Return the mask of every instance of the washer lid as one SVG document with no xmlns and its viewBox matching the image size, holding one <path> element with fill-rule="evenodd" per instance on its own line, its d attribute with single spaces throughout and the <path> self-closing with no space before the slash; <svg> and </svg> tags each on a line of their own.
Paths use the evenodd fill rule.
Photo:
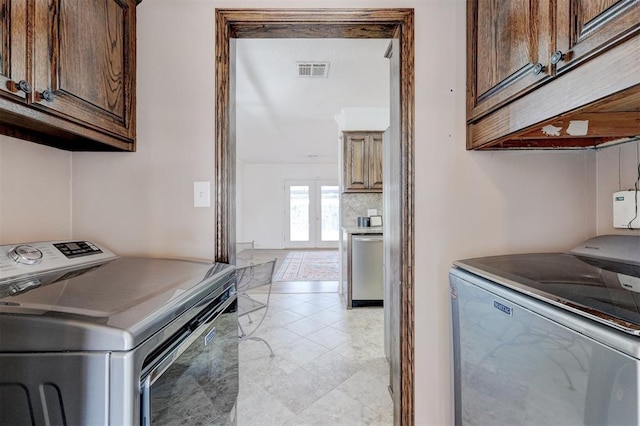
<svg viewBox="0 0 640 426">
<path fill-rule="evenodd" d="M 153 335 L 218 288 L 223 291 L 234 275 L 235 268 L 231 265 L 179 260 L 120 257 L 101 263 L 94 263 L 28 276 L 22 275 L 15 281 L 0 283 L 0 352 L 101 350 L 120 351 L 132 349 Z M 18 291 L 2 291 L 10 287 Z"/>
<path fill-rule="evenodd" d="M 640 265 L 633 264 L 567 253 L 541 253 L 497 256 L 463 260 L 453 263 L 458 267 L 513 289 L 598 321 L 631 334 L 640 335 Z M 640 251 L 636 258 L 640 259 Z"/>
</svg>

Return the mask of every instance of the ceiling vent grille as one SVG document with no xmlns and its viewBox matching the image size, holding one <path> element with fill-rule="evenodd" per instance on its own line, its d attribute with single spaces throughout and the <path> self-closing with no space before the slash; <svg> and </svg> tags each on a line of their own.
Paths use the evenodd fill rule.
<svg viewBox="0 0 640 426">
<path fill-rule="evenodd" d="M 330 62 L 297 62 L 298 70 L 298 77 L 303 78 L 327 78 L 328 74 L 329 66 Z"/>
</svg>

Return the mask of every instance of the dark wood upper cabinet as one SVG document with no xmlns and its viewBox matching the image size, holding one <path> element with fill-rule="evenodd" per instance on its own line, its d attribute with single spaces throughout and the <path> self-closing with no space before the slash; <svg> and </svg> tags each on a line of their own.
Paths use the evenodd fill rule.
<svg viewBox="0 0 640 426">
<path fill-rule="evenodd" d="M 590 57 L 614 46 L 625 38 L 638 32 L 640 25 L 640 3 L 636 0 L 558 0 L 557 11 L 557 39 L 556 48 L 551 58 L 551 62 L 556 65 L 557 72 L 561 72 L 579 64 Z"/>
<path fill-rule="evenodd" d="M 26 102 L 30 86 L 28 64 L 27 20 L 28 0 L 0 0 L 0 96 L 20 102 Z M 19 86 L 28 90 L 20 90 Z"/>
<path fill-rule="evenodd" d="M 5 134 L 69 150 L 135 150 L 135 62 L 136 0 L 0 0 L 11 14 L 20 18 L 20 24 L 15 28 L 13 17 L 7 26 L 11 32 L 10 61 L 2 62 L 3 88 L 7 93 L 6 99 L 0 98 L 0 109 L 3 117 L 0 121 L 0 131 Z M 27 93 L 17 86 L 21 80 L 28 82 L 31 90 Z M 1 30 L 5 31 L 5 19 Z"/>
<path fill-rule="evenodd" d="M 468 35 L 468 45 L 473 53 L 469 58 L 468 91 L 468 113 L 470 117 L 478 117 L 535 87 L 549 76 L 548 62 L 550 47 L 550 18 L 548 4 L 543 0 L 510 0 L 506 1 L 486 0 L 477 0 L 469 4 L 469 20 L 477 24 Z"/>
<path fill-rule="evenodd" d="M 344 131 L 343 136 L 343 192 L 382 192 L 383 183 L 382 178 L 382 132 L 354 131 Z"/>
<path fill-rule="evenodd" d="M 640 135 L 640 45 L 640 0 L 634 0 L 488 0 L 468 0 L 467 117 L 467 149 L 478 149 L 591 147 Z"/>
</svg>

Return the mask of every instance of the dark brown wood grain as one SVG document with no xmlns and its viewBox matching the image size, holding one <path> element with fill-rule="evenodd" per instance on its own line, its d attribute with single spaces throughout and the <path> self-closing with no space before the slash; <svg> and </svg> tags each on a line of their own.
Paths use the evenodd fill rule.
<svg viewBox="0 0 640 426">
<path fill-rule="evenodd" d="M 383 160 L 382 155 L 383 149 L 383 137 L 381 132 L 379 133 L 374 133 L 370 135 L 368 147 L 368 162 L 367 160 L 368 168 L 368 185 L 370 189 L 382 192 L 383 184 Z"/>
<path fill-rule="evenodd" d="M 468 104 L 467 149 L 536 148 L 543 149 L 591 147 L 610 142 L 618 137 L 623 139 L 640 135 L 640 130 L 627 113 L 640 111 L 640 96 L 637 89 L 640 83 L 640 3 L 636 0 L 557 0 L 550 9 L 552 25 L 545 29 L 549 37 L 540 36 L 540 40 L 549 40 L 551 51 L 560 50 L 565 55 L 557 65 L 551 64 L 551 56 L 543 63 L 552 74 L 539 84 L 514 94 L 491 94 L 498 102 L 481 111 L 474 109 L 476 80 L 485 78 L 480 68 L 476 67 L 476 56 L 483 55 L 474 39 L 478 37 L 476 27 L 482 25 L 471 20 L 478 12 L 474 10 L 488 0 L 470 0 L 468 4 L 469 23 L 468 38 L 471 48 L 468 52 Z M 612 114 L 590 117 L 594 120 L 591 132 L 585 138 L 563 134 L 553 139 L 535 132 L 558 118 L 564 121 L 579 120 L 579 115 L 590 112 L 621 113 L 619 119 Z M 498 93 L 508 89 L 496 85 Z M 495 62 L 503 60 L 497 55 Z M 597 106 L 598 110 L 588 110 Z"/>
<path fill-rule="evenodd" d="M 551 51 L 549 30 L 551 20 L 549 0 L 469 0 L 467 14 L 468 32 L 467 69 L 468 79 L 467 116 L 469 120 L 479 118 L 490 111 L 528 92 L 546 81 L 552 74 L 547 62 Z M 544 66 L 538 74 L 534 72 L 537 63 Z"/>
<path fill-rule="evenodd" d="M 26 0 L 0 0 L 0 96 L 20 102 L 25 102 L 30 98 L 28 94 L 18 89 L 16 84 L 22 80 L 32 82 L 30 66 L 29 51 L 30 46 L 28 20 L 31 3 Z"/>
<path fill-rule="evenodd" d="M 231 198 L 236 189 L 233 180 L 236 168 L 231 156 L 235 152 L 234 115 L 231 71 L 234 63 L 230 50 L 234 38 L 251 37 L 341 38 L 346 37 L 379 38 L 395 38 L 399 45 L 398 57 L 400 65 L 397 105 L 392 105 L 392 115 L 397 118 L 396 128 L 399 136 L 394 147 L 400 160 L 397 193 L 400 206 L 399 219 L 398 275 L 401 279 L 399 310 L 399 363 L 395 368 L 399 371 L 398 384 L 394 390 L 395 424 L 414 425 L 414 307 L 413 242 L 414 189 L 413 156 L 414 134 L 414 24 L 412 9 L 271 9 L 264 10 L 227 9 L 216 9 L 216 16 L 216 237 L 215 246 L 216 260 L 229 260 L 234 250 L 233 235 L 229 235 L 235 220 L 235 204 Z"/>
<path fill-rule="evenodd" d="M 3 58 L 11 58 L 8 75 L 0 77 L 1 88 L 0 95 L 12 101 L 0 104 L 3 117 L 0 121 L 0 132 L 10 135 L 12 125 L 21 128 L 13 134 L 22 134 L 24 139 L 66 149 L 83 150 L 81 139 L 87 140 L 86 150 L 94 150 L 103 143 L 105 150 L 121 150 L 134 151 L 136 130 L 135 112 L 136 0 L 89 0 L 82 2 L 67 0 L 2 0 L 12 11 L 10 57 L 3 53 Z M 15 83 L 21 79 L 28 80 L 34 90 L 28 95 L 15 89 Z M 61 134 L 68 135 L 56 146 L 56 140 Z M 9 117 L 23 116 L 21 120 L 9 120 Z M 45 95 L 48 91 L 53 96 L 47 100 Z M 30 128 L 34 134 L 26 137 Z"/>
<path fill-rule="evenodd" d="M 637 35 L 640 31 L 640 3 L 636 0 L 557 0 L 557 45 L 555 49 L 564 53 L 566 57 L 556 65 L 558 72 L 565 72 L 605 50 L 610 48 L 630 37 Z"/>
<path fill-rule="evenodd" d="M 69 0 L 39 0 L 36 9 L 37 25 L 34 51 L 36 64 L 33 89 L 39 94 L 47 90 L 53 91 L 54 101 L 36 100 L 34 107 L 42 109 L 52 114 L 59 114 L 75 121 L 87 123 L 89 127 L 101 128 L 108 132 L 133 139 L 135 135 L 132 101 L 129 91 L 134 85 L 135 46 L 131 43 L 135 36 L 135 4 L 130 0 L 89 0 L 90 5 Z"/>
</svg>

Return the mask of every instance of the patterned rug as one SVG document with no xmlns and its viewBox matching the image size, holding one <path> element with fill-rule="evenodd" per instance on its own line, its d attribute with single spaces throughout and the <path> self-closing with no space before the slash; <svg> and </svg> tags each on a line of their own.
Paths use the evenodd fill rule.
<svg viewBox="0 0 640 426">
<path fill-rule="evenodd" d="M 337 251 L 295 251 L 288 253 L 278 271 L 274 274 L 273 281 L 339 281 L 339 252 Z"/>
</svg>

